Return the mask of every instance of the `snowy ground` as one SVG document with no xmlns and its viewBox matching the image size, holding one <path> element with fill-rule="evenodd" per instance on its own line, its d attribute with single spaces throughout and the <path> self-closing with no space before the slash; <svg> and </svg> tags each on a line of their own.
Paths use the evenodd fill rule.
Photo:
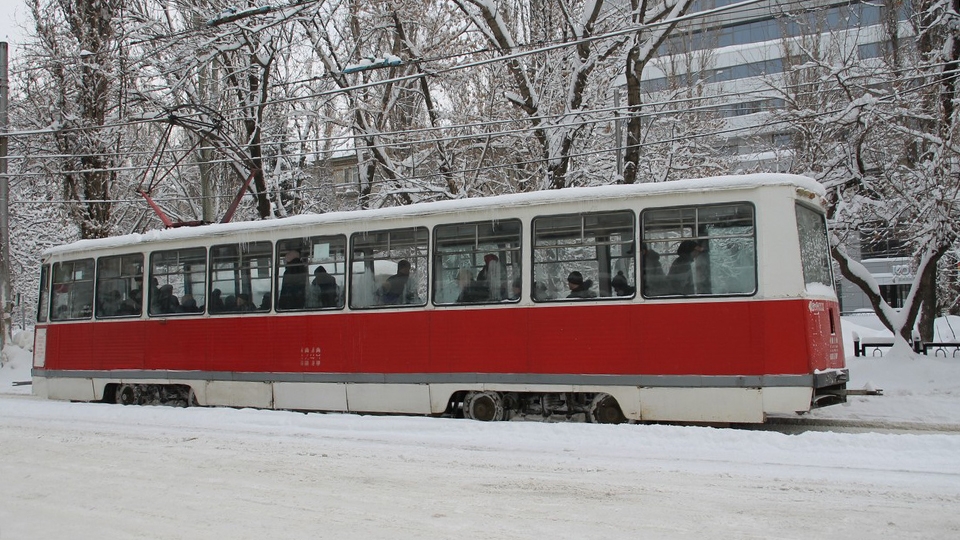
<svg viewBox="0 0 960 540">
<path fill-rule="evenodd" d="M 182 409 L 51 402 L 29 396 L 29 387 L 12 384 L 29 378 L 29 352 L 9 346 L 0 375 L 0 540 L 46 538 L 80 539 L 125 538 L 241 539 L 360 538 L 657 538 L 960 538 L 960 358 L 849 358 L 854 388 L 883 388 L 883 396 L 852 397 L 849 404 L 817 411 L 810 416 L 825 422 L 860 422 L 868 429 L 784 432 L 650 425 L 597 426 L 592 424 L 509 422 L 488 424 L 459 420 L 220 409 Z M 878 333 L 866 319 L 843 319 L 847 350 L 852 351 L 850 331 L 866 336 Z M 960 317 L 948 322 L 960 333 Z"/>
</svg>

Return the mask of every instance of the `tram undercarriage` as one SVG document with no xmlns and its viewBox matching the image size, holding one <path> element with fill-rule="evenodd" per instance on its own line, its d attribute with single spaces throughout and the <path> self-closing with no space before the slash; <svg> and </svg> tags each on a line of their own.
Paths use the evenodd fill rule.
<svg viewBox="0 0 960 540">
<path fill-rule="evenodd" d="M 543 417 L 563 417 L 570 419 L 583 414 L 588 422 L 615 424 L 627 421 L 614 397 L 604 393 L 529 393 L 481 391 L 464 393 L 461 401 L 451 400 L 452 410 L 458 410 L 465 418 L 483 421 L 492 421 L 509 420 L 518 416 Z"/>
<path fill-rule="evenodd" d="M 582 418 L 591 423 L 619 424 L 627 421 L 614 397 L 605 393 L 533 393 L 482 391 L 460 391 L 451 396 L 446 415 L 481 421 L 503 421 L 520 417 L 541 418 L 565 418 L 569 420 Z M 153 384 L 111 383 L 104 388 L 103 402 L 125 405 L 161 405 L 178 407 L 199 406 L 195 393 L 188 384 Z"/>
</svg>

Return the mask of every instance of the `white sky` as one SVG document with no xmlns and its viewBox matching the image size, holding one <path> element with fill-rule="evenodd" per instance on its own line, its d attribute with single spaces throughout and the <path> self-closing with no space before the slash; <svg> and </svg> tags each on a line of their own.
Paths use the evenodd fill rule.
<svg viewBox="0 0 960 540">
<path fill-rule="evenodd" d="M 11 55 L 15 53 L 20 45 L 23 43 L 25 32 L 22 27 L 25 26 L 27 19 L 27 9 L 23 4 L 22 0 L 0 0 L 0 41 L 6 41 L 9 45 L 9 51 Z"/>
</svg>

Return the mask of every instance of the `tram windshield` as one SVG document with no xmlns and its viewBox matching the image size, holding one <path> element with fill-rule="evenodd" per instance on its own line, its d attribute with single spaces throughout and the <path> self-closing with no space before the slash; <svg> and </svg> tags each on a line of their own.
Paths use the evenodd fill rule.
<svg viewBox="0 0 960 540">
<path fill-rule="evenodd" d="M 796 214 L 800 243 L 800 248 L 804 280 L 807 285 L 816 284 L 821 284 L 832 287 L 833 282 L 830 249 L 825 216 L 821 213 L 802 205 L 798 204 Z"/>
</svg>

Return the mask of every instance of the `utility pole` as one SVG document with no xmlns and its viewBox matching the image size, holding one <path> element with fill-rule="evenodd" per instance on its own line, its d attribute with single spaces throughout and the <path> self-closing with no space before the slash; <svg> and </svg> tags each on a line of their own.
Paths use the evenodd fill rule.
<svg viewBox="0 0 960 540">
<path fill-rule="evenodd" d="M 212 164 L 213 154 L 208 141 L 201 141 L 198 151 L 197 160 L 199 166 L 201 187 L 202 221 L 206 223 L 215 223 L 214 192 L 214 173 Z M 198 85 L 199 96 L 203 99 L 208 99 L 213 93 L 211 89 L 211 80 L 216 78 L 216 58 L 212 58 L 209 64 L 200 67 Z"/>
<path fill-rule="evenodd" d="M 0 42 L 0 247 L 0 293 L 0 349 L 9 342 L 11 335 L 11 301 L 10 257 L 9 218 L 9 182 L 7 162 L 8 148 L 8 138 L 7 134 L 9 125 L 8 108 L 8 92 L 9 88 L 8 73 L 8 42 Z"/>
<path fill-rule="evenodd" d="M 212 163 L 213 157 L 213 150 L 208 146 L 210 142 L 201 140 L 195 160 L 199 168 L 201 188 L 202 222 L 207 223 L 215 223 L 214 193 L 214 172 Z M 200 66 L 198 77 L 198 94 L 201 100 L 209 100 L 215 92 L 215 80 L 217 75 L 216 64 L 216 57 L 210 59 L 209 63 Z M 199 28 L 203 23 L 198 13 L 194 17 L 194 22 Z"/>
</svg>

